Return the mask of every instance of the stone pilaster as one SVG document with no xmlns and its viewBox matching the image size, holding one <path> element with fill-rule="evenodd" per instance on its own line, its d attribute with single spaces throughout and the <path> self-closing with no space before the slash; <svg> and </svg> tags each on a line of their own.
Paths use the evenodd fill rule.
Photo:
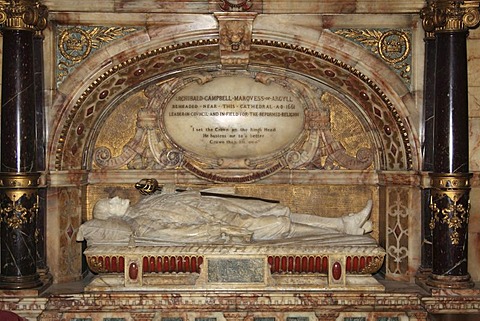
<svg viewBox="0 0 480 321">
<path fill-rule="evenodd" d="M 434 120 L 435 84 L 432 80 L 435 76 L 436 44 L 435 39 L 434 26 L 428 24 L 431 20 L 424 19 L 425 38 L 424 39 L 425 50 L 424 67 L 424 88 L 423 111 L 423 130 L 422 153 L 423 158 L 422 163 L 422 171 L 429 172 L 433 171 L 434 153 Z M 431 212 L 429 208 L 429 202 L 431 195 L 431 190 L 427 187 L 422 190 L 422 255 L 421 266 L 419 272 L 418 277 L 424 279 L 431 273 L 432 265 L 432 232 L 429 226 L 431 218 Z M 433 14 L 433 7 L 429 4 L 421 13 L 422 19 Z"/>
<path fill-rule="evenodd" d="M 37 224 L 38 214 L 38 180 L 40 175 L 37 171 L 36 136 L 37 138 L 36 125 L 37 121 L 36 112 L 34 65 L 34 32 L 45 29 L 47 21 L 47 8 L 34 0 L 11 1 L 0 1 L 0 25 L 3 38 L 2 79 L 1 132 L 0 175 L 0 255 L 0 288 L 17 289 L 32 288 L 41 284 L 37 270 L 37 250 L 36 246 L 38 234 Z"/>
<path fill-rule="evenodd" d="M 435 35 L 436 50 L 435 48 L 434 123 L 433 148 L 434 152 L 433 170 L 431 174 L 430 219 L 429 226 L 432 232 L 432 273 L 427 281 L 428 285 L 436 287 L 465 288 L 473 286 L 467 270 L 468 221 L 470 205 L 470 177 L 468 159 L 468 97 L 466 41 L 469 28 L 475 27 L 480 22 L 479 1 L 452 1 L 439 0 L 427 2 L 427 8 L 422 11 L 425 30 L 432 28 Z"/>
</svg>

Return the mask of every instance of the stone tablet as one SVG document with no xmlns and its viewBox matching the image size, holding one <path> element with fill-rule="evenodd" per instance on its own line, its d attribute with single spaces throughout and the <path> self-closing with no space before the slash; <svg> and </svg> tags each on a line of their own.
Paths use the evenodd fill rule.
<svg viewBox="0 0 480 321">
<path fill-rule="evenodd" d="M 162 121 L 168 137 L 183 150 L 194 153 L 202 157 L 219 158 L 248 159 L 271 155 L 281 151 L 290 146 L 297 140 L 304 128 L 304 110 L 297 96 L 276 83 L 264 84 L 247 77 L 220 77 L 202 85 L 195 83 L 186 86 L 170 99 L 165 108 Z"/>
</svg>

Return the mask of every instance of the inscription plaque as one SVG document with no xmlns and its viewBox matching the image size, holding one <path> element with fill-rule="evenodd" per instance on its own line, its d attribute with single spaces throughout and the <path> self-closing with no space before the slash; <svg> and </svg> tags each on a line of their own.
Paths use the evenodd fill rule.
<svg viewBox="0 0 480 321">
<path fill-rule="evenodd" d="M 163 123 L 168 137 L 183 150 L 187 150 L 203 157 L 216 158 L 249 159 L 270 155 L 279 152 L 293 144 L 298 138 L 304 129 L 304 109 L 299 99 L 295 94 L 276 83 L 264 84 L 249 77 L 218 77 L 204 84 L 192 83 L 180 90 L 168 102 L 163 113 Z"/>
<path fill-rule="evenodd" d="M 215 283 L 264 283 L 264 267 L 265 263 L 264 259 L 208 259 L 208 282 Z"/>
</svg>

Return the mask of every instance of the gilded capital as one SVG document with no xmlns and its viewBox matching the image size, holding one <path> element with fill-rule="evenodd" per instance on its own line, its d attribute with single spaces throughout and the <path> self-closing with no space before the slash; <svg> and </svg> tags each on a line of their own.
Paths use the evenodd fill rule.
<svg viewBox="0 0 480 321">
<path fill-rule="evenodd" d="M 0 27 L 3 29 L 17 30 L 38 31 L 44 30 L 47 25 L 48 9 L 38 1 L 34 0 L 0 0 Z"/>
<path fill-rule="evenodd" d="M 480 0 L 460 1 L 436 0 L 437 1 L 428 0 L 426 6 L 422 9 L 420 13 L 424 29 L 427 33 L 447 31 L 465 31 L 471 28 L 476 28 L 480 22 Z"/>
</svg>

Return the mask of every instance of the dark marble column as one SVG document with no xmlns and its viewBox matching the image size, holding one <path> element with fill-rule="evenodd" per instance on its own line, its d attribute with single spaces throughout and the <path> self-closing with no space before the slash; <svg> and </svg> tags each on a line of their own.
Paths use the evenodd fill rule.
<svg viewBox="0 0 480 321">
<path fill-rule="evenodd" d="M 468 254 L 468 221 L 470 205 L 470 184 L 468 138 L 468 105 L 467 60 L 466 41 L 468 33 L 468 28 L 476 25 L 479 19 L 478 2 L 465 6 L 463 2 L 438 0 L 432 3 L 435 31 L 436 55 L 435 59 L 434 116 L 434 131 L 433 146 L 434 150 L 433 171 L 430 175 L 431 181 L 430 213 L 431 217 L 429 225 L 432 232 L 432 272 L 426 283 L 431 286 L 445 288 L 465 288 L 472 287 L 473 283 L 467 270 Z"/>
<path fill-rule="evenodd" d="M 9 1 L 0 3 L 0 24 L 3 36 L 2 77 L 2 86 L 0 164 L 0 288 L 11 289 L 21 289 L 37 287 L 42 283 L 37 272 L 37 245 L 38 233 L 37 224 L 39 205 L 38 181 L 40 176 L 37 166 L 36 140 L 37 136 L 37 120 L 34 71 L 34 33 L 45 28 L 47 11 L 45 7 L 33 0 Z"/>
</svg>

